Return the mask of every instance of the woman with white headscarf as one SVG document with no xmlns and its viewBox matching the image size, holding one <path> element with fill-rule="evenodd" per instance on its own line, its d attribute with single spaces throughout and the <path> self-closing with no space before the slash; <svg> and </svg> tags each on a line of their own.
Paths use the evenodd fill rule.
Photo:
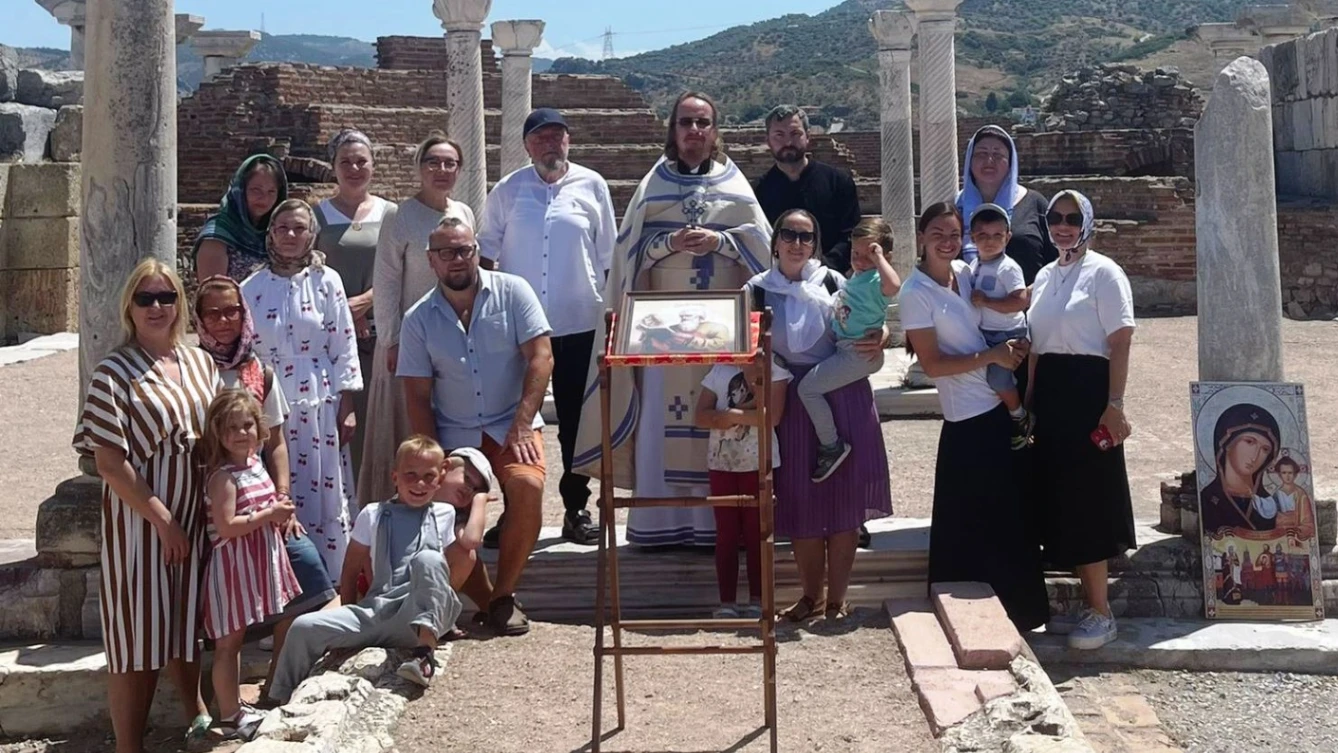
<svg viewBox="0 0 1338 753">
<path fill-rule="evenodd" d="M 1056 617 L 1047 625 L 1047 632 L 1068 633 L 1070 647 L 1093 650 L 1115 639 L 1116 627 L 1107 596 L 1108 560 L 1136 546 L 1131 501 L 1122 443 L 1132 431 L 1123 409 L 1130 348 L 1135 322 L 1131 289 L 1125 273 L 1113 260 L 1088 248 L 1094 229 L 1094 214 L 1089 200 L 1078 191 L 1062 191 L 1051 200 L 1046 219 L 1051 238 L 1061 255 L 1036 275 L 1028 316 L 1031 334 L 1028 403 L 1036 418 L 1034 495 L 1045 556 L 1049 566 L 1075 570 L 1081 581 L 1087 608 L 1081 615 Z"/>
<path fill-rule="evenodd" d="M 1040 268 L 1056 259 L 1057 252 L 1047 231 L 1045 217 L 1048 207 L 1044 196 L 1019 184 L 1019 166 L 1014 142 L 1006 130 L 996 125 L 985 125 L 974 134 L 966 149 L 961 190 L 956 201 L 961 217 L 969 219 L 980 204 L 993 203 L 1003 207 L 1008 214 L 1012 236 L 1004 252 L 1022 267 L 1025 282 L 1031 286 Z M 963 239 L 963 259 L 969 263 L 977 255 L 967 227 Z"/>
</svg>

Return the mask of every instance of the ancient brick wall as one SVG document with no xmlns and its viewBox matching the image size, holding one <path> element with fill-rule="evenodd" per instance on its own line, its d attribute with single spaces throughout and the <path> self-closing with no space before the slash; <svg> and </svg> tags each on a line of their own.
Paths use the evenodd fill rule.
<svg viewBox="0 0 1338 753">
<path fill-rule="evenodd" d="M 1338 312 L 1338 250 L 1333 243 L 1338 234 L 1338 206 L 1326 201 L 1284 201 L 1279 205 L 1278 226 L 1281 276 L 1283 283 L 1283 311 L 1291 318 L 1332 319 Z"/>
<path fill-rule="evenodd" d="M 1338 200 L 1338 27 L 1262 49 L 1258 57 L 1268 71 L 1271 85 L 1276 184 L 1279 195 Z"/>
<path fill-rule="evenodd" d="M 376 44 L 377 68 L 384 70 L 427 70 L 446 71 L 446 46 L 443 34 L 431 37 L 389 36 L 378 37 Z M 482 39 L 481 44 L 481 55 L 485 70 L 496 67 L 496 56 L 491 39 Z"/>
</svg>

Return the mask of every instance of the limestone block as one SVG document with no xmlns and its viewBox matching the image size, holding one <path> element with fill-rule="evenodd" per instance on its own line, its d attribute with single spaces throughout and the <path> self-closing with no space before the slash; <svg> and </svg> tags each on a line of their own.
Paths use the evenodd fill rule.
<svg viewBox="0 0 1338 753">
<path fill-rule="evenodd" d="M 1275 68 L 1274 51 L 1274 47 L 1270 45 L 1262 47 L 1255 56 L 1265 68 L 1271 82 L 1276 80 L 1277 76 Z M 1276 88 L 1272 88 L 1270 104 L 1276 105 L 1281 103 L 1282 101 L 1277 92 Z"/>
<path fill-rule="evenodd" d="M 1308 101 L 1298 101 L 1288 103 L 1291 115 L 1293 148 L 1298 151 L 1306 151 L 1314 148 L 1311 120 L 1312 110 Z"/>
<path fill-rule="evenodd" d="M 1338 503 L 1334 500 L 1316 500 L 1317 515 L 1318 540 L 1322 549 L 1330 549 L 1338 544 Z"/>
<path fill-rule="evenodd" d="M 6 216 L 6 199 L 9 181 L 10 164 L 0 162 L 0 220 Z M 0 249 L 1 254 L 3 249 Z"/>
<path fill-rule="evenodd" d="M 91 564 L 99 560 L 101 541 L 101 481 L 94 476 L 80 476 L 65 481 L 58 485 L 53 495 L 39 505 L 36 526 L 36 549 L 43 556 L 55 556 L 67 561 L 82 559 Z M 33 272 L 10 272 L 11 275 L 34 274 L 52 274 L 63 271 L 72 272 L 76 282 L 78 270 L 38 270 Z M 77 289 L 71 296 L 77 298 Z"/>
<path fill-rule="evenodd" d="M 49 133 L 54 125 L 56 111 L 12 102 L 0 103 L 0 162 L 39 162 L 44 158 Z"/>
<path fill-rule="evenodd" d="M 81 179 L 80 165 L 76 163 L 47 163 L 24 164 L 11 167 L 9 196 L 5 216 L 10 218 L 29 217 L 72 217 L 80 214 Z"/>
<path fill-rule="evenodd" d="M 3 232 L 4 263 L 2 268 L 12 270 L 39 269 L 64 269 L 78 266 L 80 253 L 79 218 L 73 217 L 45 218 L 15 217 L 5 221 Z"/>
<path fill-rule="evenodd" d="M 1275 151 L 1290 151 L 1294 149 L 1293 133 L 1291 123 L 1290 105 L 1283 103 L 1272 105 L 1274 147 Z"/>
<path fill-rule="evenodd" d="M 79 269 L 8 270 L 0 273 L 0 289 L 7 298 L 5 332 L 12 334 L 51 334 L 78 331 L 78 299 Z"/>
<path fill-rule="evenodd" d="M 82 145 L 82 127 L 83 105 L 65 105 L 58 112 L 54 127 L 50 135 L 50 158 L 58 162 L 76 162 L 80 160 Z"/>
<path fill-rule="evenodd" d="M 1311 133 L 1310 137 L 1311 149 L 1323 149 L 1327 140 L 1325 129 L 1325 106 L 1326 98 L 1314 98 L 1306 101 L 1310 110 L 1310 121 Z"/>
<path fill-rule="evenodd" d="M 1281 151 L 1276 153 L 1276 187 L 1279 194 L 1298 196 L 1304 195 L 1301 187 L 1302 183 L 1300 176 L 1302 171 L 1303 153 L 1294 151 Z"/>
<path fill-rule="evenodd" d="M 17 80 L 19 69 L 16 52 L 13 48 L 0 44 L 0 102 L 8 102 L 13 100 L 17 92 Z"/>
<path fill-rule="evenodd" d="M 1275 101 L 1292 101 L 1296 99 L 1297 85 L 1296 45 L 1291 44 L 1272 45 L 1272 66 L 1268 69 L 1272 85 L 1272 96 Z"/>
<path fill-rule="evenodd" d="M 1326 49 L 1332 43 L 1331 30 L 1313 35 L 1307 38 L 1303 59 L 1304 65 L 1306 85 L 1306 96 L 1312 98 L 1327 94 L 1329 71 L 1325 69 Z"/>
<path fill-rule="evenodd" d="M 18 89 L 16 99 L 19 103 L 46 108 L 57 109 L 65 105 L 82 104 L 84 84 L 84 71 L 62 71 L 26 70 L 19 71 L 18 80 Z"/>
<path fill-rule="evenodd" d="M 1307 68 L 1306 63 L 1308 45 L 1305 37 L 1299 37 L 1292 46 L 1295 51 L 1294 58 L 1296 70 L 1296 82 L 1295 99 L 1302 102 L 1308 98 Z"/>
<path fill-rule="evenodd" d="M 60 617 L 60 578 L 57 570 L 17 565 L 0 568 L 0 598 L 6 606 L 0 612 L 0 639 L 28 638 L 44 639 L 53 636 Z"/>
</svg>

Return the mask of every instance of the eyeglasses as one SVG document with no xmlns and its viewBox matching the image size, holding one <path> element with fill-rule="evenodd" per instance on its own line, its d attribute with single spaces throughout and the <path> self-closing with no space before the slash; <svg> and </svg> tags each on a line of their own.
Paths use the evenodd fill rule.
<svg viewBox="0 0 1338 753">
<path fill-rule="evenodd" d="M 429 247 L 426 252 L 436 255 L 441 261 L 462 260 L 467 260 L 473 257 L 479 248 L 475 243 L 467 245 L 452 247 Z"/>
<path fill-rule="evenodd" d="M 310 228 L 305 225 L 285 225 L 281 224 L 272 226 L 271 230 L 274 235 L 279 236 L 287 235 L 304 236 L 310 232 Z"/>
<path fill-rule="evenodd" d="M 419 164 L 431 171 L 454 172 L 459 169 L 460 165 L 459 161 L 448 159 L 425 159 Z"/>
<path fill-rule="evenodd" d="M 807 231 L 797 231 L 786 228 L 782 228 L 777 231 L 777 236 L 780 241 L 793 244 L 798 243 L 802 245 L 814 245 L 816 238 L 816 233 Z"/>
<path fill-rule="evenodd" d="M 711 128 L 713 124 L 713 120 L 706 118 L 679 117 L 676 122 L 678 126 L 685 129 L 695 127 L 701 130 L 705 130 Z"/>
<path fill-rule="evenodd" d="M 1007 163 L 1009 160 L 1009 154 L 1001 152 L 990 152 L 974 151 L 972 157 L 973 161 L 977 161 L 989 163 L 992 162 Z"/>
<path fill-rule="evenodd" d="M 209 324 L 216 324 L 221 321 L 231 321 L 240 319 L 243 309 L 242 305 L 232 305 L 219 308 L 215 308 L 204 310 L 201 314 L 202 320 Z"/>
<path fill-rule="evenodd" d="M 1045 217 L 1047 224 L 1051 226 L 1064 225 L 1080 228 L 1084 226 L 1084 218 L 1082 213 L 1070 213 L 1064 214 L 1052 211 L 1047 213 Z"/>
<path fill-rule="evenodd" d="M 174 291 L 163 291 L 159 292 L 138 292 L 133 294 L 132 299 L 135 305 L 142 308 L 148 308 L 152 306 L 156 303 L 163 307 L 174 306 L 178 300 L 178 294 Z"/>
</svg>

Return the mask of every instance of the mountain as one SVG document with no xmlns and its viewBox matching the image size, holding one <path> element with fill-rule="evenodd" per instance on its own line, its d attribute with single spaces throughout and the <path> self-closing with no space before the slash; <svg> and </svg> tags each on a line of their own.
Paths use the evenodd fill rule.
<svg viewBox="0 0 1338 753">
<path fill-rule="evenodd" d="M 615 74 L 646 95 L 663 115 L 676 96 L 686 89 L 700 89 L 715 97 L 729 120 L 742 123 L 758 118 L 779 101 L 815 106 L 818 124 L 840 117 L 849 127 L 875 128 L 878 121 L 877 65 L 875 44 L 866 23 L 874 10 L 905 7 L 897 0 L 848 0 L 816 15 L 793 14 L 723 31 L 701 40 L 624 58 L 598 62 L 569 58 L 555 60 L 553 72 Z M 957 85 L 960 104 L 970 112 L 981 111 L 990 92 L 1001 102 L 1031 102 L 1063 74 L 1082 65 L 1121 60 L 1137 62 L 1172 48 L 1196 69 L 1209 69 L 1212 56 L 1186 40 L 1188 28 L 1199 23 L 1232 20 L 1248 0 L 964 0 L 958 11 L 957 44 Z"/>
<path fill-rule="evenodd" d="M 261 40 L 246 57 L 247 62 L 287 62 L 334 66 L 376 67 L 375 44 L 353 38 L 315 35 L 274 35 L 264 34 Z M 203 60 L 186 43 L 177 47 L 178 89 L 184 94 L 197 88 L 203 76 Z M 46 48 L 18 48 L 20 66 L 58 71 L 68 66 L 69 51 Z M 533 58 L 535 72 L 546 72 L 554 61 L 542 58 Z"/>
</svg>

